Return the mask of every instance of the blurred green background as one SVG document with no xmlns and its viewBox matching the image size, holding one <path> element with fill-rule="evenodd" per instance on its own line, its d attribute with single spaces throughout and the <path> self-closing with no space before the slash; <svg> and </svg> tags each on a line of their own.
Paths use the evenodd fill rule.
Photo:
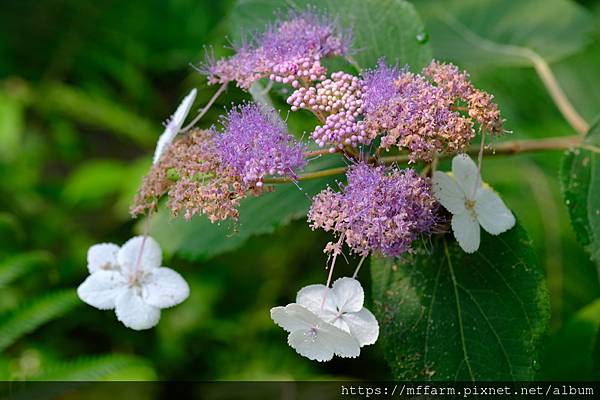
<svg viewBox="0 0 600 400">
<path fill-rule="evenodd" d="M 96 310 L 78 301 L 73 290 L 87 275 L 85 258 L 88 246 L 100 242 L 122 243 L 134 234 L 136 221 L 129 219 L 128 206 L 143 176 L 150 166 L 151 153 L 164 121 L 191 87 L 199 88 L 197 106 L 206 102 L 215 90 L 190 65 L 203 59 L 203 46 L 213 46 L 219 56 L 233 27 L 228 17 L 235 1 L 175 0 L 87 1 L 75 0 L 2 1 L 0 59 L 0 379 L 102 379 L 247 380 L 345 378 L 390 379 L 379 345 L 364 348 L 359 359 L 338 359 L 322 365 L 299 357 L 285 342 L 285 334 L 270 321 L 268 309 L 291 301 L 300 286 L 325 280 L 323 245 L 329 240 L 326 235 L 311 231 L 301 219 L 266 235 L 251 237 L 240 249 L 194 263 L 176 256 L 166 257 L 165 265 L 177 269 L 191 285 L 191 296 L 183 305 L 164 311 L 157 329 L 134 333 L 117 321 L 113 313 Z M 577 312 L 600 296 L 597 269 L 577 243 L 560 196 L 558 174 L 560 151 L 543 154 L 492 158 L 486 165 L 485 178 L 500 192 L 531 235 L 540 261 L 547 270 L 552 306 L 550 341 Z M 572 134 L 531 67 L 512 65 L 469 68 L 475 84 L 496 95 L 514 139 Z M 551 64 L 570 99 L 589 122 L 600 114 L 600 36 L 597 28 L 582 49 Z M 232 87 L 202 121 L 203 127 L 215 122 L 223 107 L 250 97 Z M 600 8 L 593 0 L 580 3 L 600 25 Z M 341 263 L 340 273 L 350 273 L 354 266 Z M 441 1 L 426 5 L 429 10 L 444 7 Z M 436 35 L 429 38 L 436 54 Z M 368 273 L 364 273 L 364 286 L 368 286 Z M 423 12 L 425 25 L 431 22 Z"/>
</svg>

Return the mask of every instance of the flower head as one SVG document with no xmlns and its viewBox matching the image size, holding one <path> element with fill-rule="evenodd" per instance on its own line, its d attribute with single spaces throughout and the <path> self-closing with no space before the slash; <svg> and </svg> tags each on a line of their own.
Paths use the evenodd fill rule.
<svg viewBox="0 0 600 400">
<path fill-rule="evenodd" d="M 239 213 L 237 207 L 248 191 L 252 190 L 257 195 L 260 189 L 248 187 L 234 168 L 224 163 L 215 141 L 215 133 L 196 129 L 177 140 L 167 149 L 164 155 L 158 163 L 154 165 L 144 180 L 135 198 L 130 212 L 134 215 L 138 215 L 155 208 L 160 197 L 168 193 L 169 198 L 168 205 L 172 212 L 176 215 L 183 211 L 185 218 L 189 219 L 196 214 L 205 214 L 213 223 L 230 218 L 236 219 Z"/>
<path fill-rule="evenodd" d="M 334 355 L 346 358 L 354 358 L 360 354 L 360 345 L 349 333 L 323 320 L 300 304 L 292 303 L 284 307 L 275 307 L 271 309 L 271 317 L 275 323 L 288 332 L 288 343 L 299 354 L 312 360 L 322 362 L 331 360 Z"/>
<path fill-rule="evenodd" d="M 252 41 L 248 41 L 236 47 L 236 54 L 229 58 L 209 62 L 209 65 L 204 68 L 209 78 L 209 83 L 223 83 L 236 80 L 238 86 L 247 89 L 257 80 L 265 77 L 278 82 L 291 84 L 295 87 L 299 87 L 299 80 L 319 80 L 324 79 L 325 69 L 321 64 L 321 59 L 330 56 L 347 54 L 350 35 L 340 32 L 336 21 L 326 16 L 317 14 L 314 10 L 309 9 L 300 12 L 292 11 L 284 18 L 280 18 L 272 25 L 268 26 L 264 33 L 255 36 Z"/>
<path fill-rule="evenodd" d="M 137 236 L 131 239 L 121 247 L 109 243 L 94 245 L 88 250 L 88 268 L 90 275 L 77 289 L 78 295 L 85 303 L 102 310 L 115 309 L 118 320 L 131 329 L 140 330 L 152 328 L 159 323 L 161 309 L 175 306 L 185 300 L 189 294 L 189 287 L 185 280 L 175 271 L 161 266 L 162 260 L 162 253 L 158 244 L 153 238 Z"/>
<path fill-rule="evenodd" d="M 381 147 L 387 149 L 395 145 L 399 147 L 408 149 L 411 163 L 420 160 L 430 161 L 436 153 L 456 153 L 468 145 L 475 134 L 472 128 L 472 122 L 452 109 L 454 99 L 445 91 L 429 82 L 421 75 L 405 71 L 399 73 L 380 62 L 378 68 L 366 74 L 364 102 L 366 110 L 365 121 L 367 131 L 373 136 L 382 133 Z"/>
<path fill-rule="evenodd" d="M 480 226 L 489 233 L 493 235 L 498 235 L 512 228 L 515 224 L 515 218 L 499 196 L 488 186 L 482 184 L 477 166 L 469 156 L 459 155 L 452 160 L 452 175 L 438 171 L 433 175 L 433 189 L 436 199 L 449 211 L 453 214 L 451 223 L 454 234 L 461 248 L 468 253 L 473 253 L 480 247 Z"/>
<path fill-rule="evenodd" d="M 445 91 L 456 101 L 463 101 L 467 103 L 468 116 L 476 121 L 480 125 L 482 129 L 493 134 L 500 134 L 504 132 L 503 127 L 504 120 L 501 117 L 498 107 L 493 101 L 493 96 L 474 87 L 470 81 L 468 73 L 459 70 L 455 65 L 443 63 L 434 60 L 423 70 L 423 74 L 428 77 L 440 88 Z"/>
<path fill-rule="evenodd" d="M 268 175 L 286 175 L 294 177 L 296 169 L 304 168 L 306 162 L 303 156 L 303 146 L 295 140 L 293 136 L 288 133 L 284 123 L 279 118 L 274 111 L 262 110 L 257 104 L 248 104 L 232 109 L 223 120 L 223 131 L 216 139 L 217 150 L 223 163 L 233 168 L 239 175 L 245 184 L 262 186 L 262 178 Z"/>
<path fill-rule="evenodd" d="M 352 278 L 344 277 L 335 281 L 329 290 L 325 285 L 318 284 L 306 286 L 298 292 L 296 302 L 306 308 L 325 321 L 349 333 L 357 340 L 361 347 L 375 343 L 379 334 L 379 325 L 373 314 L 363 306 L 364 300 L 364 292 L 360 282 Z"/>
<path fill-rule="evenodd" d="M 168 121 L 164 131 L 159 138 L 153 158 L 153 164 L 156 164 L 165 150 L 171 143 L 174 138 L 180 130 L 188 114 L 195 99 L 197 93 L 197 89 L 192 89 L 186 97 L 182 101 L 173 115 Z"/>
<path fill-rule="evenodd" d="M 412 169 L 400 170 L 395 169 L 387 170 L 384 166 L 374 167 L 361 163 L 352 167 L 347 175 L 348 181 L 341 192 L 335 192 L 329 188 L 316 195 L 308 214 L 308 219 L 313 229 L 319 228 L 333 232 L 348 245 L 352 252 L 364 256 L 370 253 L 378 253 L 388 256 L 397 256 L 410 250 L 413 241 L 422 233 L 428 232 L 435 224 L 434 201 L 428 179 L 420 177 Z M 339 246 L 331 243 L 325 249 L 339 253 Z"/>
</svg>

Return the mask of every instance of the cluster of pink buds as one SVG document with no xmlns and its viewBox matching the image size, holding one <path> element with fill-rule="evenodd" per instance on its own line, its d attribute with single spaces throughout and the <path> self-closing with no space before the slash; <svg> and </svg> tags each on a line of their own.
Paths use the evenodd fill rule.
<svg viewBox="0 0 600 400">
<path fill-rule="evenodd" d="M 355 147 L 359 144 L 367 144 L 373 139 L 367 135 L 361 117 L 363 110 L 363 103 L 362 96 L 364 89 L 363 81 L 355 76 L 340 71 L 332 74 L 330 78 L 318 83 L 314 86 L 298 88 L 287 100 L 293 112 L 299 109 L 308 109 L 324 122 L 323 126 L 318 126 L 313 132 L 311 136 L 321 148 L 330 145 L 331 152 L 346 146 Z"/>
<path fill-rule="evenodd" d="M 287 60 L 281 63 L 273 65 L 271 68 L 272 72 L 268 78 L 278 83 L 289 84 L 296 89 L 301 85 L 300 81 L 311 81 L 324 80 L 326 77 L 326 69 L 320 64 L 320 55 L 315 55 L 311 57 L 303 57 L 293 60 Z"/>
</svg>

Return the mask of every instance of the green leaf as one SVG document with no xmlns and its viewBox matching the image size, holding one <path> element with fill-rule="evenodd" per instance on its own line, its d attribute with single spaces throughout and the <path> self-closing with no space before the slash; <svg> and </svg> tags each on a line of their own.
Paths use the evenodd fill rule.
<svg viewBox="0 0 600 400">
<path fill-rule="evenodd" d="M 0 264 L 0 290 L 8 284 L 21 277 L 27 274 L 31 271 L 41 266 L 46 266 L 52 260 L 52 256 L 48 253 L 43 251 L 35 251 L 17 255 L 4 259 Z"/>
<path fill-rule="evenodd" d="M 64 290 L 55 292 L 36 298 L 28 303 L 9 313 L 0 317 L 0 352 L 4 350 L 20 338 L 53 319 L 61 317 L 82 303 L 78 298 L 74 290 Z"/>
<path fill-rule="evenodd" d="M 67 204 L 71 206 L 78 206 L 88 208 L 96 208 L 117 195 L 121 190 L 123 186 L 123 179 L 127 175 L 128 169 L 123 163 L 113 160 L 93 160 L 85 163 L 78 167 L 66 180 L 63 191 L 63 197 Z"/>
<path fill-rule="evenodd" d="M 425 21 L 430 34 L 435 57 L 471 66 L 516 66 L 531 65 L 531 51 L 540 56 L 548 62 L 554 62 L 578 51 L 589 42 L 589 35 L 594 27 L 593 19 L 585 9 L 573 1 L 563 0 L 425 0 L 414 3 Z"/>
<path fill-rule="evenodd" d="M 593 261 L 600 265 L 600 121 L 592 127 L 584 139 L 583 144 L 565 154 L 562 161 L 561 170 L 561 176 L 563 196 L 571 218 L 572 225 L 580 242 L 590 254 Z"/>
<path fill-rule="evenodd" d="M 491 236 L 483 231 L 480 249 L 472 255 L 467 254 L 448 236 L 433 238 L 432 244 L 423 244 L 402 260 L 375 258 L 371 266 L 375 310 L 381 325 L 381 334 L 386 358 L 391 367 L 394 378 L 401 380 L 495 380 L 500 381 L 529 380 L 533 378 L 540 339 L 547 329 L 549 317 L 549 301 L 543 271 L 538 265 L 525 232 L 519 225 L 500 236 Z"/>
<path fill-rule="evenodd" d="M 599 344 L 597 339 L 600 332 L 600 298 L 582 309 L 561 328 L 549 341 L 544 353 L 545 356 L 541 365 L 543 378 L 550 380 L 585 380 L 590 381 L 600 379 L 600 369 L 598 369 L 598 359 L 596 358 Z"/>
<path fill-rule="evenodd" d="M 83 357 L 73 361 L 57 364 L 52 366 L 38 374 L 30 377 L 31 380 L 48 381 L 56 380 L 65 381 L 77 381 L 118 380 L 130 381 L 133 380 L 151 380 L 156 379 L 156 374 L 150 364 L 145 360 L 139 357 L 125 355 L 112 354 L 93 357 Z"/>
<path fill-rule="evenodd" d="M 152 220 L 151 227 L 151 233 L 158 241 L 166 252 L 178 255 L 189 260 L 196 260 L 205 259 L 239 247 L 252 235 L 265 234 L 271 233 L 295 219 L 305 217 L 311 202 L 310 198 L 328 184 L 333 182 L 333 178 L 323 178 L 298 183 L 302 190 L 292 183 L 275 185 L 273 192 L 265 193 L 256 198 L 251 195 L 242 201 L 240 208 L 240 217 L 238 223 L 231 223 L 211 224 L 207 218 L 203 216 L 194 217 L 191 221 L 186 221 L 182 218 L 172 218 L 167 209 L 162 208 Z M 329 156 L 312 162 L 310 170 L 324 169 L 339 164 L 339 158 Z"/>
<path fill-rule="evenodd" d="M 239 0 L 232 13 L 231 24 L 238 37 L 244 32 L 260 31 L 264 30 L 265 23 L 272 19 L 276 11 L 289 7 L 303 9 L 310 5 L 318 5 L 318 9 L 328 11 L 331 15 L 339 18 L 340 25 L 344 28 L 351 28 L 353 38 L 352 47 L 357 52 L 352 56 L 360 68 L 369 68 L 374 66 L 379 58 L 383 57 L 390 63 L 406 64 L 416 70 L 422 67 L 431 60 L 431 52 L 422 21 L 412 5 L 405 0 L 324 0 L 316 3 L 309 0 L 288 0 L 284 2 L 277 0 Z"/>
</svg>

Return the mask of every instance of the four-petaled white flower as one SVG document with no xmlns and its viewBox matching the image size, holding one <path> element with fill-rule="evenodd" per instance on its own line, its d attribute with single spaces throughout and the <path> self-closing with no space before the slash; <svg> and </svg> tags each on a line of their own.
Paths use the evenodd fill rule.
<svg viewBox="0 0 600 400">
<path fill-rule="evenodd" d="M 360 347 L 375 343 L 379 333 L 379 326 L 373 314 L 363 307 L 364 299 L 364 292 L 359 282 L 352 278 L 339 278 L 329 290 L 325 285 L 310 285 L 301 289 L 297 295 L 296 302 L 283 307 L 276 307 L 271 310 L 271 317 L 280 326 L 290 333 L 288 337 L 288 344 L 301 355 L 315 361 L 329 361 L 336 355 L 343 357 L 357 357 L 360 353 Z"/>
<path fill-rule="evenodd" d="M 159 138 L 156 147 L 153 158 L 153 164 L 156 164 L 159 160 L 161 156 L 181 129 L 195 99 L 197 93 L 197 89 L 192 89 L 186 97 L 182 101 L 172 116 L 168 121 L 164 131 Z"/>
<path fill-rule="evenodd" d="M 351 334 L 359 343 L 361 347 L 375 343 L 379 333 L 379 325 L 373 314 L 367 309 L 363 307 L 364 299 L 364 292 L 362 286 L 356 279 L 346 277 L 336 280 L 328 291 L 325 285 L 318 284 L 306 286 L 298 292 L 296 302 L 309 310 L 325 321 Z"/>
<path fill-rule="evenodd" d="M 303 306 L 295 303 L 291 303 L 284 307 L 276 307 L 271 309 L 271 317 L 273 321 L 289 333 L 288 338 L 288 344 L 293 348 L 301 355 L 310 359 L 322 362 L 331 360 L 334 355 L 346 358 L 352 358 L 357 357 L 360 353 L 360 346 L 356 339 L 346 332 L 323 320 L 307 309 Z"/>
<path fill-rule="evenodd" d="M 77 288 L 78 295 L 85 303 L 102 310 L 115 309 L 118 320 L 131 329 L 140 330 L 152 328 L 160 321 L 160 309 L 174 306 L 184 301 L 189 296 L 189 287 L 185 280 L 175 271 L 161 266 L 162 260 L 162 253 L 158 244 L 153 238 L 138 236 L 129 240 L 121 247 L 107 243 L 93 245 L 88 251 L 88 268 L 91 275 Z"/>
<path fill-rule="evenodd" d="M 473 253 L 480 247 L 480 226 L 489 233 L 493 235 L 498 235 L 512 228 L 515 224 L 515 218 L 499 196 L 487 184 L 483 184 L 479 176 L 478 168 L 471 158 L 466 155 L 457 155 L 452 161 L 452 174 L 436 171 L 433 176 L 433 191 L 436 198 L 447 210 L 453 214 L 451 223 L 454 234 L 461 248 L 468 253 Z"/>
</svg>

